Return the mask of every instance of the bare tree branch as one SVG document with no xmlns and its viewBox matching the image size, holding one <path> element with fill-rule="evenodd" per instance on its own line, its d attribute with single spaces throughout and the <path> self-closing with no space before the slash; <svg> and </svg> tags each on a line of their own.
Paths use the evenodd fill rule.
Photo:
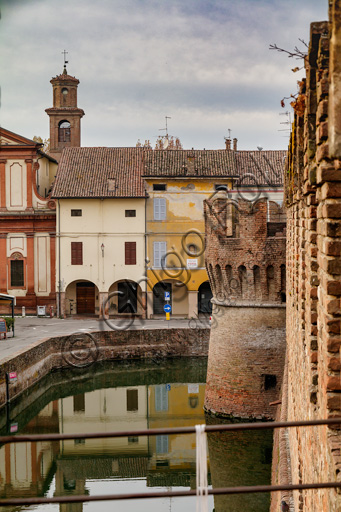
<svg viewBox="0 0 341 512">
<path fill-rule="evenodd" d="M 277 44 L 270 44 L 269 47 L 270 50 L 275 50 L 279 52 L 285 53 L 287 54 L 289 58 L 302 59 L 303 59 L 307 56 L 307 52 L 300 50 L 296 45 L 293 51 L 289 51 L 285 49 L 278 47 Z M 299 39 L 300 42 L 307 48 L 308 48 L 308 46 L 303 39 Z"/>
</svg>

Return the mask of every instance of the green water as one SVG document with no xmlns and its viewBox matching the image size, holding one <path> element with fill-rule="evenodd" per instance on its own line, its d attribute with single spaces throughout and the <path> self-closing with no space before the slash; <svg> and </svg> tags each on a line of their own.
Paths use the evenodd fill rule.
<svg viewBox="0 0 341 512">
<path fill-rule="evenodd" d="M 70 369 L 52 373 L 11 404 L 9 418 L 2 409 L 0 420 L 1 435 L 17 429 L 19 433 L 81 433 L 183 426 L 217 422 L 217 420 L 205 415 L 203 409 L 206 373 L 206 358 L 185 359 L 98 364 L 86 369 Z M 0 498 L 89 494 L 110 494 L 195 489 L 196 469 L 195 435 L 164 435 L 147 437 L 131 435 L 123 438 L 91 439 L 15 444 L 0 447 Z M 257 432 L 217 433 L 208 435 L 208 480 L 214 487 L 270 484 L 272 431 Z M 187 512 L 195 509 L 195 497 L 177 498 L 152 499 L 78 504 L 27 506 L 25 510 L 72 512 L 95 511 Z M 224 512 L 244 511 L 265 512 L 269 510 L 269 496 L 264 494 L 209 498 L 209 511 Z M 0 507 L 0 510 L 21 510 L 13 507 Z"/>
</svg>

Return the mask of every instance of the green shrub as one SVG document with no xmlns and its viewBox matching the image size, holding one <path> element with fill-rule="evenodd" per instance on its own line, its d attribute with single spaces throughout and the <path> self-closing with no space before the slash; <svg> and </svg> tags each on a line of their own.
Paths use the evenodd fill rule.
<svg viewBox="0 0 341 512">
<path fill-rule="evenodd" d="M 6 327 L 7 327 L 7 331 L 12 331 L 13 329 L 13 327 L 15 319 L 11 317 L 5 317 Z"/>
</svg>

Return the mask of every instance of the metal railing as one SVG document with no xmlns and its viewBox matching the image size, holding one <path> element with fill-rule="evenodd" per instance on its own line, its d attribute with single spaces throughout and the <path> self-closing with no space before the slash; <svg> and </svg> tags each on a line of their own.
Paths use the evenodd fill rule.
<svg viewBox="0 0 341 512">
<path fill-rule="evenodd" d="M 0 506 L 11 506 L 65 503 L 77 503 L 84 502 L 141 499 L 172 497 L 196 496 L 197 490 L 186 490 L 182 491 L 165 491 L 158 492 L 96 495 L 92 496 L 86 495 L 58 496 L 43 498 L 39 497 L 27 498 L 0 499 Z M 176 427 L 174 428 L 163 428 L 145 429 L 130 431 L 105 432 L 74 434 L 42 434 L 7 436 L 0 436 L 0 444 L 46 441 L 56 441 L 80 439 L 93 439 L 114 438 L 130 436 L 150 436 L 172 434 L 191 434 L 196 432 L 195 427 Z M 239 423 L 224 425 L 205 425 L 205 433 L 253 430 L 258 430 L 300 427 L 341 425 L 341 417 L 332 419 L 280 422 L 269 422 Z M 319 483 L 288 484 L 284 485 L 267 485 L 232 487 L 208 489 L 208 495 L 223 495 L 270 492 L 332 488 L 341 488 L 341 482 L 323 482 Z"/>
</svg>

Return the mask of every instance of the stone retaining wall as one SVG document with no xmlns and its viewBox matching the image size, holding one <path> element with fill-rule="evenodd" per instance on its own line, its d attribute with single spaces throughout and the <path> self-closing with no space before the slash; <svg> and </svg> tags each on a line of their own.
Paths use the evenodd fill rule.
<svg viewBox="0 0 341 512">
<path fill-rule="evenodd" d="M 32 385 L 36 383 L 53 369 L 67 367 L 73 368 L 90 366 L 97 361 L 131 359 L 138 359 L 176 357 L 200 357 L 208 355 L 209 329 L 167 329 L 154 330 L 108 331 L 76 334 L 51 338 L 39 341 L 17 354 L 8 358 L 2 362 L 0 373 L 0 407 L 6 403 L 6 391 L 5 374 L 16 370 L 18 378 L 16 383 L 10 384 L 10 397 L 14 398 Z"/>
</svg>

